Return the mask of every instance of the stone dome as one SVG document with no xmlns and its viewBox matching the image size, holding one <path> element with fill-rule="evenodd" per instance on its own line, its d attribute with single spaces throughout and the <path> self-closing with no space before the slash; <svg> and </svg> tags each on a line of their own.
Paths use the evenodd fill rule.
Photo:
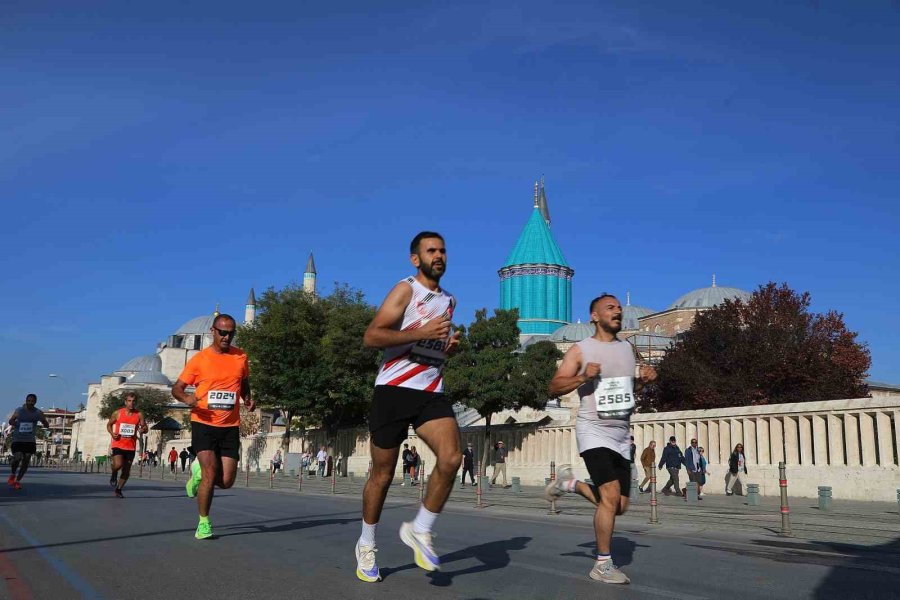
<svg viewBox="0 0 900 600">
<path fill-rule="evenodd" d="M 144 384 L 171 385 L 171 381 L 160 371 L 140 371 L 126 378 L 126 384 Z"/>
<path fill-rule="evenodd" d="M 160 357 L 155 354 L 151 355 L 139 356 L 128 361 L 117 370 L 117 372 L 130 372 L 151 371 L 161 372 L 162 365 Z"/>
<path fill-rule="evenodd" d="M 593 335 L 595 331 L 595 326 L 591 323 L 584 323 L 580 322 L 571 323 L 558 328 L 550 335 L 549 340 L 553 342 L 571 342 L 573 343 L 581 341 Z"/>
<path fill-rule="evenodd" d="M 144 384 L 171 385 L 171 381 L 162 373 L 162 363 L 159 355 L 150 355 L 135 357 L 127 362 L 113 374 L 126 378 L 126 384 Z"/>
<path fill-rule="evenodd" d="M 177 335 L 192 335 L 209 334 L 212 326 L 215 319 L 216 315 L 205 315 L 196 317 L 183 324 L 175 333 Z"/>
<path fill-rule="evenodd" d="M 738 288 L 717 286 L 714 275 L 712 285 L 708 287 L 696 289 L 680 297 L 669 307 L 670 309 L 681 308 L 709 308 L 720 304 L 727 299 L 733 300 L 738 299 L 746 301 L 751 297 L 751 293 Z"/>
</svg>

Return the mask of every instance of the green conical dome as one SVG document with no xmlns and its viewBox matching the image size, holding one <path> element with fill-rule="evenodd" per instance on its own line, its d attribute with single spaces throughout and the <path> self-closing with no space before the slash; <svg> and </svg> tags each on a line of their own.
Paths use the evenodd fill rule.
<svg viewBox="0 0 900 600">
<path fill-rule="evenodd" d="M 535 207 L 523 231 L 503 266 L 506 267 L 527 264 L 542 264 L 568 266 L 558 246 L 554 240 L 549 228 L 539 207 Z"/>
</svg>

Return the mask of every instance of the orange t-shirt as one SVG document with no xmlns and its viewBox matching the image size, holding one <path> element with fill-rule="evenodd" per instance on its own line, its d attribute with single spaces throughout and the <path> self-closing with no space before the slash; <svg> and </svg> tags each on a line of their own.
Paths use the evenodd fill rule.
<svg viewBox="0 0 900 600">
<path fill-rule="evenodd" d="M 116 421 L 113 426 L 113 431 L 121 436 L 118 440 L 113 439 L 111 443 L 111 447 L 127 451 L 136 451 L 137 436 L 139 433 L 140 413 L 136 411 L 129 415 L 124 407 L 118 410 Z"/>
<path fill-rule="evenodd" d="M 211 347 L 207 347 L 189 360 L 179 378 L 184 383 L 195 386 L 195 395 L 198 400 L 197 404 L 191 409 L 191 421 L 217 427 L 227 427 L 238 426 L 240 422 L 241 381 L 249 376 L 249 368 L 246 354 L 239 348 L 231 347 L 227 354 L 217 352 Z"/>
</svg>

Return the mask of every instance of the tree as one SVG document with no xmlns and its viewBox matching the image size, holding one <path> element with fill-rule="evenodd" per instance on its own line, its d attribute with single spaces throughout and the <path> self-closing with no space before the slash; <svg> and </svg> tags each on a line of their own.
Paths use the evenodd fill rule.
<svg viewBox="0 0 900 600">
<path fill-rule="evenodd" d="M 557 361 L 563 354 L 550 342 L 540 342 L 530 346 L 523 352 L 515 352 L 519 345 L 518 310 L 495 310 L 493 317 L 487 317 L 487 309 L 476 311 L 475 320 L 468 328 L 460 327 L 460 348 L 447 362 L 444 375 L 449 398 L 476 410 L 485 420 L 485 443 L 482 454 L 482 476 L 485 472 L 488 452 L 491 442 L 491 422 L 493 414 L 506 410 L 518 410 L 524 407 L 543 408 L 547 403 L 546 390 L 555 370 Z"/>
<path fill-rule="evenodd" d="M 374 313 L 360 292 L 338 284 L 331 295 L 321 299 L 295 286 L 278 291 L 270 289 L 263 294 L 258 304 L 259 312 L 254 322 L 239 328 L 238 343 L 248 354 L 251 372 L 251 389 L 260 407 L 278 409 L 285 421 L 285 432 L 282 444 L 285 451 L 289 448 L 292 429 L 319 426 L 333 433 L 337 427 L 358 425 L 364 422 L 377 366 L 377 352 L 363 347 L 362 334 Z"/>
<path fill-rule="evenodd" d="M 168 415 L 172 398 L 170 392 L 152 388 L 122 388 L 108 394 L 102 399 L 98 415 L 104 420 L 108 420 L 116 410 L 124 407 L 126 394 L 135 393 L 136 397 L 135 409 L 142 412 L 147 423 L 151 425 L 160 421 Z"/>
<path fill-rule="evenodd" d="M 856 341 L 857 334 L 847 330 L 842 314 L 832 311 L 823 314 L 811 313 L 809 293 L 798 294 L 785 284 L 770 283 L 760 286 L 746 302 L 730 300 L 697 315 L 693 325 L 667 353 L 658 366 L 659 379 L 642 394 L 641 409 L 653 411 L 699 409 L 862 397 L 869 393 L 864 380 L 871 361 L 867 346 Z"/>
<path fill-rule="evenodd" d="M 259 431 L 259 424 L 260 420 L 257 413 L 248 411 L 242 404 L 240 410 L 240 436 L 245 437 L 256 435 Z"/>
</svg>

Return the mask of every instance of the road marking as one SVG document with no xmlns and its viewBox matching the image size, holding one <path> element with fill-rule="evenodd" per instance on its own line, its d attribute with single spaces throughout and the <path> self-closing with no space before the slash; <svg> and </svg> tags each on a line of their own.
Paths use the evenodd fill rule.
<svg viewBox="0 0 900 600">
<path fill-rule="evenodd" d="M 78 592 L 84 598 L 88 600 L 102 600 L 102 596 L 86 581 L 62 561 L 54 556 L 23 528 L 12 521 L 7 515 L 0 513 L 0 517 L 44 558 L 46 562 Z"/>
<path fill-rule="evenodd" d="M 14 564 L 6 553 L 0 553 L 0 575 L 3 579 L 9 592 L 11 600 L 32 600 L 33 598 L 30 588 L 25 580 L 21 576 Z"/>
</svg>

